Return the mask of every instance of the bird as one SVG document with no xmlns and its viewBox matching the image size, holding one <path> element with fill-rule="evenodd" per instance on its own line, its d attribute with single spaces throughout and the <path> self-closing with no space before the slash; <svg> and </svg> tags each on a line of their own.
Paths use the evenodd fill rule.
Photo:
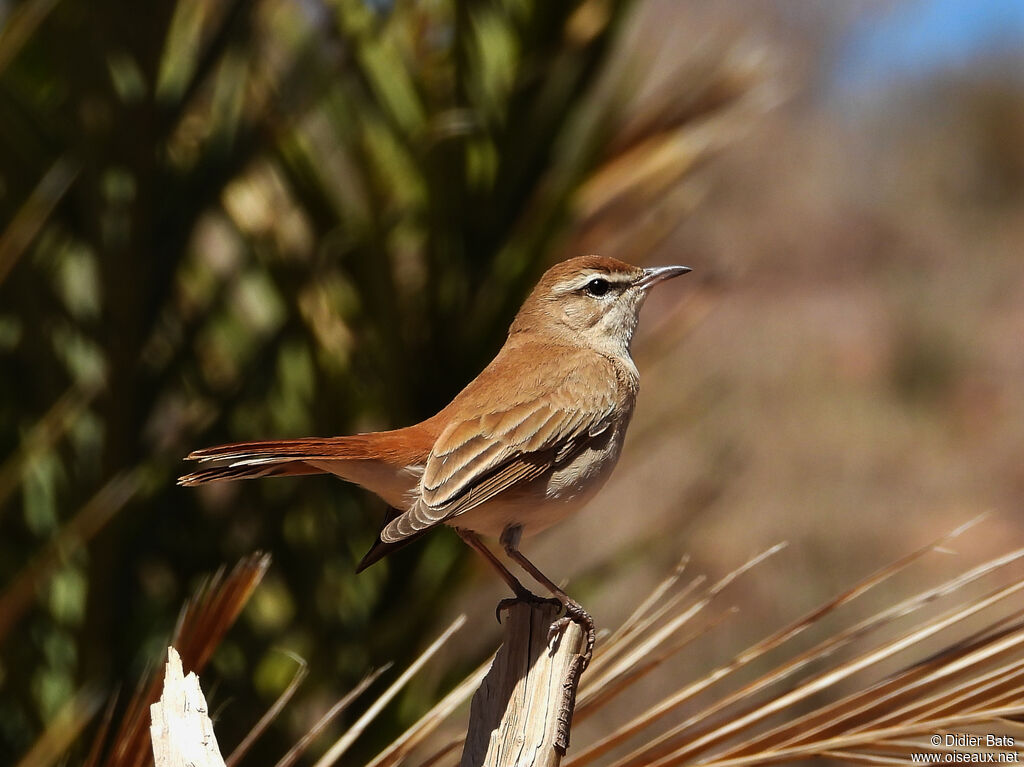
<svg viewBox="0 0 1024 767">
<path fill-rule="evenodd" d="M 442 524 L 453 528 L 468 545 L 482 555 L 511 588 L 516 600 L 539 601 L 481 539 L 496 537 L 507 556 L 551 593 L 564 611 L 559 621 L 576 620 L 587 630 L 587 663 L 594 644 L 594 620 L 578 603 L 520 552 L 520 540 L 542 531 L 581 508 L 602 488 L 618 461 L 636 401 L 640 376 L 629 351 L 643 303 L 654 285 L 692 271 L 688 266 L 638 267 L 610 257 L 587 254 L 557 263 L 544 273 L 515 316 L 502 348 L 488 365 L 438 413 L 417 424 L 394 430 L 352 435 L 233 443 L 194 451 L 185 460 L 199 462 L 197 470 L 179 478 L 178 485 L 192 486 L 221 481 L 329 473 L 360 486 L 382 498 L 390 507 L 376 541 L 357 567 L 358 572 Z"/>
</svg>

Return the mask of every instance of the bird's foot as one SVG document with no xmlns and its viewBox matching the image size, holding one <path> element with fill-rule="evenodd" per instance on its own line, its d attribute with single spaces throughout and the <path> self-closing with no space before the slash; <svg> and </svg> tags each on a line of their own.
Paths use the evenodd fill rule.
<svg viewBox="0 0 1024 767">
<path fill-rule="evenodd" d="M 596 625 L 591 615 L 577 602 L 569 598 L 558 600 L 563 609 L 564 614 L 553 622 L 549 627 L 548 638 L 549 643 L 555 642 L 562 634 L 570 623 L 577 623 L 584 632 L 586 639 L 584 650 L 579 657 L 583 659 L 583 664 L 580 673 L 588 666 L 593 654 L 593 650 L 596 640 Z"/>
<path fill-rule="evenodd" d="M 496 618 L 500 624 L 502 611 L 509 608 L 518 603 L 524 603 L 528 605 L 539 606 L 547 606 L 554 605 L 562 607 L 563 603 L 560 599 L 543 597 L 535 594 L 524 587 L 515 590 L 515 596 L 503 599 L 497 604 L 495 612 Z"/>
</svg>

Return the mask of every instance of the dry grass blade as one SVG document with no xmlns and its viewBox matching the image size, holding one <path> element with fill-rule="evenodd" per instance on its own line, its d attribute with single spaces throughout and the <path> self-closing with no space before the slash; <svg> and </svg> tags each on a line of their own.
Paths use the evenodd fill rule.
<svg viewBox="0 0 1024 767">
<path fill-rule="evenodd" d="M 271 560 L 269 553 L 256 552 L 241 560 L 226 577 L 223 568 L 216 573 L 205 587 L 199 589 L 187 605 L 178 623 L 172 643 L 181 655 L 184 664 L 198 674 L 212 655 L 226 632 L 236 619 L 268 568 Z"/>
<path fill-rule="evenodd" d="M 228 629 L 238 616 L 270 565 L 270 555 L 255 553 L 241 560 L 228 574 L 222 569 L 201 586 L 185 607 L 170 644 L 177 649 L 185 666 L 199 674 Z M 150 762 L 149 706 L 159 698 L 163 672 L 162 666 L 158 666 L 148 676 L 148 681 L 139 688 L 129 704 L 109 750 L 108 767 L 140 767 Z"/>
<path fill-rule="evenodd" d="M 984 598 L 953 609 L 870 651 L 812 678 L 786 693 L 752 709 L 743 715 L 731 717 L 727 723 L 693 737 L 685 736 L 685 731 L 706 720 L 709 712 L 703 712 L 672 731 L 668 737 L 631 755 L 617 764 L 631 766 L 641 764 L 663 767 L 693 760 L 694 756 L 735 735 L 742 733 L 791 706 L 831 687 L 856 673 L 869 668 L 919 644 L 924 640 L 955 625 L 1024 589 L 1024 580 L 994 591 Z M 731 697 L 731 702 L 746 699 L 766 686 L 761 679 Z M 772 673 L 773 683 L 779 676 Z M 715 706 L 713 710 L 720 710 L 722 706 Z"/>
<path fill-rule="evenodd" d="M 679 581 L 689 564 L 690 556 L 685 554 L 679 561 L 671 574 L 667 577 L 647 596 L 627 619 L 611 634 L 606 643 L 609 646 L 613 646 L 622 638 L 633 632 L 645 617 L 656 609 L 658 605 L 663 604 L 667 595 Z"/>
<path fill-rule="evenodd" d="M 599 651 L 588 669 L 588 685 L 597 684 L 591 681 L 602 675 L 605 669 L 611 665 L 631 648 L 634 639 L 642 636 L 664 616 L 676 612 L 678 607 L 688 599 L 706 582 L 707 578 L 702 575 L 690 580 L 679 592 L 663 598 L 659 604 L 651 604 L 647 613 L 634 616 L 622 627 L 614 632 L 608 639 L 601 643 Z M 665 584 L 673 585 L 676 579 L 671 577 L 655 589 L 655 593 L 660 592 Z"/>
<path fill-rule="evenodd" d="M 471 697 L 486 675 L 493 660 L 493 656 L 467 677 L 424 715 L 371 761 L 366 767 L 394 767 L 404 761 L 411 751 L 419 745 L 442 724 L 453 711 Z M 458 741 L 460 744 L 464 739 L 460 737 Z"/>
<path fill-rule="evenodd" d="M 813 610 L 741 653 L 729 662 L 649 708 L 628 723 L 567 761 L 567 766 L 587 764 L 620 745 L 720 681 L 734 673 L 801 633 L 820 619 L 898 573 L 951 539 L 963 533 L 978 521 L 980 517 L 870 575 L 832 600 Z M 834 651 L 840 644 L 851 641 L 857 633 L 867 630 L 867 625 L 857 627 L 847 636 L 840 635 L 830 646 L 821 648 L 822 655 Z M 664 745 L 687 724 L 685 723 L 647 744 L 646 749 L 654 749 Z M 790 674 L 808 663 L 809 659 L 797 660 L 785 671 Z M 724 708 L 743 696 L 738 693 L 721 702 L 717 708 Z M 642 751 L 630 756 L 641 760 Z"/>
<path fill-rule="evenodd" d="M 705 764 L 717 767 L 790 762 L 816 758 L 859 764 L 908 764 L 912 755 L 935 750 L 928 736 L 983 725 L 991 731 L 1024 730 L 1016 720 L 1024 714 L 1024 611 L 1014 603 L 1024 589 L 1024 582 L 1016 578 L 925 617 L 834 665 L 790 684 L 779 693 L 772 690 L 853 643 L 876 634 L 940 599 L 963 593 L 964 588 L 1024 559 L 1023 548 L 965 569 L 943 582 L 899 600 L 778 663 L 754 679 L 725 694 L 633 752 L 611 763 L 613 767 L 673 767 L 684 764 Z M 682 566 L 656 587 L 607 643 L 608 658 L 588 685 L 579 712 L 597 710 L 685 644 L 715 628 L 703 624 L 680 638 L 680 630 L 736 577 L 759 561 L 758 557 L 695 597 L 694 581 L 679 590 Z M 731 662 L 686 685 L 564 764 L 588 765 L 736 671 L 758 660 L 859 596 L 885 582 L 931 552 L 943 552 L 945 544 L 975 524 L 976 520 L 876 571 L 847 590 L 733 657 Z M 883 678 L 809 712 L 794 716 L 794 710 L 859 675 L 869 673 L 945 634 L 971 626 L 981 619 L 983 626 Z M 370 767 L 395 767 L 410 753 L 419 722 L 376 759 Z M 430 766 L 450 757 L 464 740 L 460 737 L 445 743 L 425 761 Z M 427 716 L 433 728 L 451 709 L 442 704 Z M 766 729 L 764 724 L 780 717 L 782 722 Z"/>
<path fill-rule="evenodd" d="M 844 723 L 860 721 L 871 716 L 871 711 L 891 705 L 902 697 L 906 685 L 920 678 L 924 672 L 922 668 L 899 673 L 880 683 L 802 716 L 786 722 L 743 746 L 743 750 L 757 750 L 759 741 L 779 746 L 834 732 L 837 727 L 841 728 Z"/>
<path fill-rule="evenodd" d="M 783 694 L 760 700 L 771 688 L 848 645 L 1023 558 L 1023 549 L 987 561 L 881 610 L 788 659 L 747 684 L 712 703 L 660 737 L 614 763 L 618 767 L 667 767 L 685 762 L 739 763 L 790 761 L 810 755 L 867 764 L 907 763 L 906 753 L 926 746 L 909 739 L 942 724 L 996 723 L 1019 710 L 1024 682 L 1024 610 L 996 617 L 978 631 L 860 691 L 758 734 L 763 723 L 860 672 L 872 669 L 896 655 L 922 646 L 923 642 L 1011 599 L 1024 588 L 1024 582 L 1009 583 L 922 621 L 881 644 L 801 682 Z M 732 581 L 771 554 L 771 549 L 696 596 L 693 580 L 677 593 L 683 569 L 681 565 L 647 597 L 605 645 L 612 658 L 591 682 L 577 714 L 598 709 L 687 643 L 712 630 L 728 612 L 680 637 L 680 630 Z M 659 703 L 565 764 L 588 764 L 741 667 L 757 660 L 842 606 L 894 576 L 976 524 L 977 519 L 867 576 L 849 589 L 742 652 L 731 661 Z M 420 728 L 428 723 L 432 732 L 454 707 L 452 698 L 476 684 L 469 678 L 371 763 L 370 767 L 396 767 L 428 732 Z M 442 762 L 464 741 L 457 736 L 426 757 L 427 766 Z M 747 740 L 705 758 L 704 753 L 743 734 Z"/>
<path fill-rule="evenodd" d="M 785 544 L 781 543 L 759 554 L 703 592 L 700 598 L 680 614 L 677 609 L 706 581 L 705 575 L 697 576 L 676 594 L 668 595 L 671 589 L 678 581 L 688 558 L 684 558 L 670 575 L 656 587 L 629 619 L 605 641 L 588 669 L 588 675 L 584 683 L 583 698 L 594 698 L 604 685 L 626 674 L 637 658 L 663 643 L 683 625 L 698 614 L 723 590 L 741 575 L 783 548 Z M 652 628 L 667 615 L 674 615 L 668 625 L 656 630 Z M 581 704 L 581 710 L 577 709 L 577 718 L 587 708 Z M 612 672 L 605 670 L 614 664 Z M 619 659 L 624 655 L 628 656 L 624 661 Z"/>
<path fill-rule="evenodd" d="M 1024 703 L 1015 706 L 974 713 L 967 713 L 953 717 L 923 721 L 896 727 L 838 736 L 800 746 L 756 753 L 743 757 L 702 760 L 697 763 L 709 767 L 744 767 L 748 765 L 784 762 L 808 758 L 830 752 L 859 747 L 874 747 L 901 737 L 930 735 L 973 725 L 985 724 L 1001 717 L 1012 717 L 1024 714 Z M 922 743 L 921 751 L 931 750 Z"/>
<path fill-rule="evenodd" d="M 802 716 L 786 722 L 756 739 L 743 745 L 743 751 L 755 751 L 762 742 L 778 747 L 804 741 L 815 736 L 823 737 L 856 723 L 869 720 L 875 711 L 896 705 L 905 697 L 907 689 L 911 687 L 927 673 L 927 669 L 920 666 L 897 673 L 880 683 Z"/>
<path fill-rule="evenodd" d="M 634 660 L 619 673 L 595 681 L 586 691 L 578 703 L 573 717 L 576 722 L 582 721 L 647 674 L 658 668 L 671 657 L 701 637 L 715 630 L 727 619 L 737 614 L 739 608 L 732 608 L 711 619 L 705 624 L 658 651 Z"/>
<path fill-rule="evenodd" d="M 384 673 L 390 668 L 390 663 L 375 670 L 361 680 L 357 686 L 351 690 L 328 710 L 320 719 L 277 763 L 275 767 L 290 767 L 306 751 L 309 746 L 330 722 L 344 711 L 367 689 Z"/>
<path fill-rule="evenodd" d="M 785 547 L 784 543 L 772 547 L 753 558 L 740 567 L 730 573 L 706 590 L 698 601 L 657 629 L 652 627 L 668 610 L 653 610 L 649 620 L 638 620 L 634 631 L 626 633 L 620 641 L 621 651 L 617 648 L 610 648 L 610 652 L 616 653 L 628 649 L 628 653 L 610 670 L 596 677 L 591 672 L 592 683 L 595 689 L 599 689 L 600 685 L 629 674 L 630 669 L 648 657 L 682 627 L 708 606 L 723 590 L 744 574 Z M 677 600 L 665 600 L 670 604 L 675 605 Z"/>
<path fill-rule="evenodd" d="M 885 716 L 871 721 L 872 726 L 881 726 L 913 716 L 920 718 L 936 718 L 970 706 L 972 700 L 982 701 L 1011 687 L 1019 679 L 1024 668 L 1024 659 L 998 666 L 986 672 L 979 673 L 975 668 L 1000 656 L 1019 650 L 1024 643 L 1024 632 L 1014 631 L 998 642 L 988 640 L 976 651 L 939 659 L 945 664 L 913 684 L 904 686 L 904 693 L 910 693 L 910 702 L 902 707 L 887 711 Z M 938 693 L 922 696 L 927 690 L 971 674 L 975 675 L 959 682 L 951 689 L 941 689 Z"/>
<path fill-rule="evenodd" d="M 911 631 L 885 644 L 807 682 L 737 721 L 751 723 L 748 719 L 755 717 L 760 718 L 806 697 L 902 651 L 943 630 L 963 621 L 1024 588 L 1024 581 L 997 590 L 986 597 L 954 608 L 939 616 L 916 627 Z M 899 690 L 920 696 L 922 692 L 914 686 L 931 670 L 926 662 L 914 665 L 889 680 L 891 689 L 876 689 L 864 698 L 877 704 L 884 702 L 890 707 L 894 705 L 893 700 Z M 780 740 L 780 728 L 732 749 L 729 753 L 741 753 L 747 750 L 755 750 L 768 743 L 789 742 Z M 784 729 L 800 734 L 801 739 L 808 737 L 813 730 L 806 721 L 798 721 L 785 724 Z M 934 593 L 949 593 L 946 583 L 939 587 L 923 593 L 916 598 L 922 602 L 930 601 Z M 970 571 L 969 575 L 988 572 L 995 569 L 992 562 Z M 956 646 L 933 662 L 941 663 L 943 657 L 951 662 L 955 657 Z M 964 580 L 962 576 L 950 582 L 966 583 L 973 579 Z M 726 733 L 720 729 L 713 737 L 720 739 Z M 994 563 L 1005 564 L 1007 557 L 1001 557 Z M 699 743 L 693 742 L 689 747 L 697 747 Z"/>
<path fill-rule="evenodd" d="M 286 688 L 245 737 L 236 747 L 225 761 L 226 767 L 233 767 L 248 751 L 255 742 L 266 729 L 277 717 L 294 694 L 308 673 L 308 666 L 304 659 L 292 653 L 288 653 L 289 657 L 296 661 L 298 667 L 292 679 Z"/>
<path fill-rule="evenodd" d="M 381 711 L 408 682 L 447 641 L 457 631 L 466 623 L 466 615 L 460 615 L 409 667 L 331 747 L 316 763 L 314 767 L 328 767 L 336 762 Z"/>
<path fill-rule="evenodd" d="M 770 556 L 784 548 L 785 544 L 781 543 L 759 554 L 706 590 L 701 597 L 682 614 L 677 614 L 677 608 L 706 580 L 705 576 L 698 576 L 690 581 L 685 588 L 670 597 L 665 597 L 679 579 L 688 558 L 684 557 L 671 575 L 658 585 L 633 614 L 605 643 L 589 669 L 587 688 L 599 684 L 604 670 L 615 659 L 629 651 L 634 657 L 638 654 L 633 641 L 639 638 L 639 644 L 654 647 L 662 642 L 676 630 L 706 607 L 718 594 L 739 577 Z M 648 636 L 650 631 L 661 619 L 670 614 L 674 615 L 671 622 L 656 633 L 656 638 Z M 622 661 L 616 664 L 619 675 L 623 668 Z"/>
<path fill-rule="evenodd" d="M 970 665 L 964 666 L 965 655 L 976 654 L 974 645 L 955 648 L 903 670 L 882 682 L 808 714 L 789 721 L 729 751 L 734 756 L 772 748 L 788 747 L 844 732 L 855 732 L 870 728 L 877 729 L 891 724 L 919 719 L 933 719 L 954 713 L 950 706 L 937 710 L 933 708 L 935 698 L 962 698 L 959 710 L 967 710 L 965 690 L 979 691 L 985 687 L 985 682 L 976 679 L 960 680 L 951 692 L 930 697 L 926 694 L 944 678 L 950 681 L 951 672 L 959 667 L 962 673 L 973 673 Z M 1014 663 L 981 675 L 981 680 L 993 675 L 1005 681 L 1013 678 L 1009 675 Z M 987 645 L 1000 643 L 986 638 L 980 645 L 980 654 L 991 656 L 995 648 Z M 1018 637 L 1014 645 L 1022 643 Z"/>
</svg>

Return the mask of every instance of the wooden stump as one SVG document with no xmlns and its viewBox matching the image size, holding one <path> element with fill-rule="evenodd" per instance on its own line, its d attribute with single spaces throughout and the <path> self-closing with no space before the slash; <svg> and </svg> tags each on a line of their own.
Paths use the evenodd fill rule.
<svg viewBox="0 0 1024 767">
<path fill-rule="evenodd" d="M 487 676 L 472 700 L 469 728 L 460 767 L 558 767 L 563 750 L 555 747 L 562 727 L 566 746 L 576 690 L 572 670 L 585 644 L 584 631 L 576 624 L 571 622 L 553 643 L 548 642 L 549 628 L 561 611 L 557 606 L 518 603 L 502 613 L 505 630 L 504 639 Z M 563 725 L 560 716 L 567 718 Z"/>
<path fill-rule="evenodd" d="M 198 678 L 193 671 L 184 677 L 181 658 L 174 648 L 169 647 L 163 690 L 159 701 L 151 706 L 151 734 L 155 767 L 225 767 L 213 730 L 212 723 L 208 715 L 206 701 L 200 688 Z"/>
</svg>

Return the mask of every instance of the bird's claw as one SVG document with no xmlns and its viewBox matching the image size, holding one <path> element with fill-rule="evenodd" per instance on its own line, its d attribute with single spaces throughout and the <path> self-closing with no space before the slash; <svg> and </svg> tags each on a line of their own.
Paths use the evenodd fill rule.
<svg viewBox="0 0 1024 767">
<path fill-rule="evenodd" d="M 550 624 L 548 635 L 548 643 L 553 645 L 562 635 L 569 623 L 578 623 L 585 634 L 585 647 L 580 656 L 583 660 L 579 673 L 581 674 L 589 664 L 593 654 L 593 650 L 596 640 L 596 627 L 593 618 L 579 603 L 569 599 L 559 600 L 563 611 L 562 615 Z"/>
</svg>

